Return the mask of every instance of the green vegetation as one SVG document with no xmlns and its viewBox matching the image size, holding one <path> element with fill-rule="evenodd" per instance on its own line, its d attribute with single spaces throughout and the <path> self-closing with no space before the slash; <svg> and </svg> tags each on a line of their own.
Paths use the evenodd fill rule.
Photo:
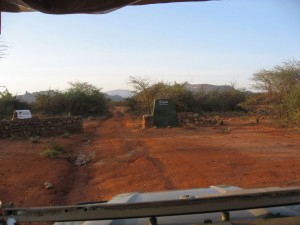
<svg viewBox="0 0 300 225">
<path fill-rule="evenodd" d="M 209 112 L 239 111 L 243 110 L 240 105 L 246 98 L 248 96 L 248 92 L 242 90 L 238 90 L 233 87 L 220 91 L 216 90 L 212 91 L 201 89 L 194 91 L 190 91 L 187 87 L 188 83 L 175 83 L 163 82 L 153 83 L 148 79 L 137 77 L 130 77 L 129 83 L 135 90 L 135 94 L 132 98 L 126 99 L 129 107 L 134 110 L 138 110 L 150 114 L 152 111 L 154 99 L 172 99 L 176 106 L 177 111 Z"/>
<path fill-rule="evenodd" d="M 250 109 L 255 109 L 259 108 L 270 114 L 280 125 L 287 126 L 300 126 L 300 61 L 290 60 L 279 65 L 269 70 L 264 69 L 259 71 L 253 75 L 254 87 L 259 90 L 263 91 L 263 92 L 253 96 L 243 104 Z"/>
<path fill-rule="evenodd" d="M 70 82 L 70 87 L 67 91 L 63 92 L 55 91 L 50 91 L 46 94 L 42 94 L 37 96 L 36 100 L 33 105 L 33 107 L 37 112 L 41 112 L 47 115 L 72 115 L 91 116 L 102 115 L 107 112 L 107 103 L 104 95 L 99 88 L 85 82 L 76 82 L 74 83 Z"/>
<path fill-rule="evenodd" d="M 175 104 L 177 112 L 189 111 L 198 113 L 239 112 L 250 112 L 254 114 L 265 115 L 269 115 L 277 121 L 280 125 L 287 126 L 300 126 L 300 61 L 290 60 L 269 70 L 262 69 L 253 74 L 254 87 L 261 92 L 256 93 L 252 93 L 245 90 L 241 90 L 232 85 L 220 90 L 208 90 L 201 88 L 191 90 L 188 83 L 167 82 L 161 81 L 156 83 L 146 78 L 129 76 L 129 83 L 134 89 L 135 95 L 117 103 L 107 100 L 99 88 L 85 82 L 69 82 L 70 88 L 63 92 L 50 90 L 45 94 L 41 94 L 37 96 L 35 102 L 29 105 L 7 91 L 0 92 L 0 119 L 11 117 L 14 110 L 19 109 L 30 109 L 48 116 L 67 115 L 95 116 L 106 114 L 109 106 L 120 105 L 129 107 L 134 111 L 152 114 L 154 99 L 172 99 Z"/>
<path fill-rule="evenodd" d="M 30 109 L 36 112 L 44 114 L 48 116 L 66 115 L 71 116 L 77 115 L 82 116 L 91 116 L 104 115 L 108 111 L 107 106 L 107 101 L 104 96 L 100 89 L 92 85 L 85 82 L 78 82 L 72 83 L 70 83 L 70 88 L 64 92 L 56 91 L 49 90 L 46 94 L 41 94 L 37 96 L 35 101 L 31 104 L 26 103 L 21 101 L 19 97 L 13 95 L 7 90 L 0 92 L 0 119 L 11 118 L 14 110 L 21 109 Z"/>
<path fill-rule="evenodd" d="M 42 157 L 49 158 L 58 158 L 61 154 L 65 153 L 65 148 L 61 145 L 59 143 L 53 142 L 49 144 L 40 154 Z"/>
<path fill-rule="evenodd" d="M 22 102 L 17 96 L 13 96 L 7 89 L 5 91 L 1 92 L 0 93 L 0 119 L 8 118 L 10 117 L 11 119 L 14 110 L 21 109 L 28 109 L 29 107 L 28 103 Z"/>
<path fill-rule="evenodd" d="M 300 61 L 290 60 L 269 70 L 262 69 L 253 75 L 252 79 L 254 82 L 254 88 L 260 91 L 259 93 L 253 93 L 237 89 L 232 84 L 230 88 L 222 90 L 214 90 L 210 91 L 203 88 L 191 91 L 187 87 L 189 83 L 175 83 L 162 82 L 152 83 L 149 79 L 138 77 L 130 77 L 129 82 L 136 92 L 132 98 L 126 99 L 126 103 L 131 109 L 150 114 L 152 111 L 154 99 L 165 98 L 170 98 L 175 102 L 177 111 L 190 111 L 199 113 L 206 112 L 227 112 L 238 111 L 251 112 L 260 115 L 268 115 L 275 119 L 277 123 L 283 126 L 300 126 Z"/>
</svg>

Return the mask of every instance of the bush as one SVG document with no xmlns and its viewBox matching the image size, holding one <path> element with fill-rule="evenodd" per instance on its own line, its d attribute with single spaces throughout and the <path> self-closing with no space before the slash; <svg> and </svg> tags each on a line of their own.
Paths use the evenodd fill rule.
<svg viewBox="0 0 300 225">
<path fill-rule="evenodd" d="M 285 126 L 300 126 L 300 85 L 298 85 L 293 88 L 290 93 L 286 95 L 283 99 L 282 103 L 278 106 L 278 114 L 277 118 L 276 118 L 279 123 Z"/>
<path fill-rule="evenodd" d="M 3 91 L 5 92 L 0 92 L 0 119 L 7 118 L 12 116 L 14 110 L 21 109 L 28 109 L 29 107 L 30 106 L 26 103 L 21 101 L 17 96 L 13 96 L 8 90 Z"/>
<path fill-rule="evenodd" d="M 300 126 L 300 61 L 292 60 L 282 63 L 284 65 L 276 66 L 270 70 L 261 70 L 254 74 L 252 79 L 255 83 L 254 87 L 264 92 L 256 96 L 258 97 L 261 96 L 260 101 L 260 105 L 268 109 L 271 115 L 280 125 L 285 126 Z M 250 101 L 248 100 L 247 104 L 251 106 L 256 101 Z M 257 98 L 253 100 L 259 100 Z"/>
<path fill-rule="evenodd" d="M 96 116 L 105 114 L 107 111 L 107 103 L 104 94 L 96 87 L 92 85 L 85 82 L 76 82 L 74 83 L 68 83 L 72 86 L 67 91 L 63 92 L 54 91 L 50 91 L 46 94 L 41 94 L 37 96 L 36 100 L 33 105 L 35 110 L 50 115 L 67 115 Z"/>
<path fill-rule="evenodd" d="M 58 158 L 61 154 L 65 153 L 65 148 L 61 145 L 59 143 L 53 142 L 49 144 L 43 151 L 40 155 L 43 157 L 48 158 Z"/>
</svg>

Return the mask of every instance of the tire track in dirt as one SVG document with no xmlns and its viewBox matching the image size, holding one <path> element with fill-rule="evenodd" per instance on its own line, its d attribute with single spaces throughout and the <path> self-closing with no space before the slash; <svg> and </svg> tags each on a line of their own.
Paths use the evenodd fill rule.
<svg viewBox="0 0 300 225">
<path fill-rule="evenodd" d="M 96 154 L 95 160 L 84 170 L 79 168 L 73 173 L 79 176 L 78 182 L 68 196 L 68 200 L 77 198 L 76 202 L 106 200 L 120 193 L 133 192 L 141 192 L 196 188 L 224 184 L 235 185 L 243 187 L 252 186 L 257 186 L 256 180 L 263 184 L 266 175 L 273 181 L 281 174 L 276 170 L 264 170 L 261 174 L 255 175 L 261 168 L 260 164 L 264 163 L 265 158 L 269 154 L 266 150 L 262 150 L 266 156 L 262 159 L 251 154 L 253 147 L 252 139 L 259 138 L 249 131 L 234 130 L 234 134 L 221 135 L 215 133 L 214 129 L 186 130 L 178 128 L 166 129 L 150 129 L 142 130 L 135 124 L 137 120 L 125 112 L 116 109 L 112 118 L 100 122 L 91 134 L 94 138 L 91 145 Z M 245 142 L 239 141 L 237 131 L 249 139 Z M 267 148 L 265 143 L 255 142 Z M 237 157 L 242 162 L 236 161 Z M 274 164 L 270 163 L 270 168 Z M 84 193 L 79 194 L 84 189 Z"/>
<path fill-rule="evenodd" d="M 137 191 L 142 191 L 140 192 L 175 188 L 174 184 L 166 177 L 163 176 L 164 165 L 157 159 L 149 155 L 149 149 L 145 144 L 143 138 L 140 138 L 139 132 L 135 132 L 135 129 L 131 129 L 127 127 L 128 121 L 132 118 L 123 112 L 115 111 L 113 117 L 108 120 L 101 122 L 101 125 L 98 129 L 98 134 L 99 138 L 92 143 L 96 153 L 96 157 L 93 164 L 94 176 L 89 183 L 90 186 L 95 186 L 99 193 L 90 197 L 94 199 L 107 199 L 117 194 L 126 192 Z"/>
<path fill-rule="evenodd" d="M 137 130 L 133 127 L 127 125 L 133 123 L 131 116 L 123 112 L 115 114 L 113 118 L 102 122 L 99 128 L 99 138 L 96 142 L 98 158 L 97 161 L 106 164 L 95 169 L 95 177 L 91 183 L 99 188 L 101 198 L 109 198 L 116 194 L 134 191 L 155 191 L 192 188 L 206 187 L 210 185 L 218 185 L 222 184 L 235 185 L 243 187 L 252 186 L 257 186 L 255 177 L 260 176 L 260 183 L 267 185 L 261 181 L 267 172 L 269 180 L 274 181 L 273 177 L 278 174 L 276 171 L 271 173 L 266 170 L 259 173 L 262 169 L 265 158 L 259 161 L 257 157 L 251 155 L 250 149 L 258 148 L 251 141 L 258 137 L 249 131 L 239 130 L 235 130 L 233 134 L 222 135 L 218 134 L 212 128 L 206 128 L 192 131 L 178 128 L 166 129 L 155 129 Z M 131 151 L 132 154 L 125 160 L 119 160 L 124 156 L 128 155 Z M 239 150 L 240 146 L 247 146 L 246 150 Z M 239 135 L 247 140 L 245 143 L 241 140 Z M 267 147 L 268 143 L 262 143 Z"/>
<path fill-rule="evenodd" d="M 167 176 L 165 174 L 166 169 L 164 164 L 163 164 L 161 160 L 153 156 L 150 156 L 149 151 L 148 151 L 146 156 L 144 156 L 146 160 L 148 160 L 151 164 L 152 170 L 156 169 L 156 179 L 159 179 L 160 181 L 160 182 L 164 188 L 164 190 L 171 190 L 176 188 L 176 186 L 171 179 Z"/>
<path fill-rule="evenodd" d="M 166 177 L 172 185 L 172 186 L 167 189 L 181 189 L 194 187 L 207 186 L 208 184 L 206 180 L 201 171 L 193 161 L 185 156 L 184 150 L 184 146 L 179 146 L 177 141 L 175 145 L 172 142 L 173 138 L 157 138 L 153 139 L 147 139 L 149 145 L 156 146 L 156 149 L 152 149 L 149 154 L 153 157 L 155 157 L 158 162 L 166 169 L 163 171 L 161 171 L 164 177 Z M 183 151 L 179 150 L 183 148 Z"/>
</svg>

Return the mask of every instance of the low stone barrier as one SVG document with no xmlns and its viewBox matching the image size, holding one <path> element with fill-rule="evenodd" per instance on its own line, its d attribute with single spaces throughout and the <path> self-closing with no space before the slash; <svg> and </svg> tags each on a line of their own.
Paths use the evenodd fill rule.
<svg viewBox="0 0 300 225">
<path fill-rule="evenodd" d="M 153 115 L 149 114 L 150 115 L 143 115 L 142 123 L 142 127 L 145 128 L 151 128 L 153 125 Z"/>
<path fill-rule="evenodd" d="M 45 136 L 52 136 L 61 135 L 67 133 L 79 133 L 83 132 L 83 122 L 81 116 L 75 116 L 73 117 L 49 118 L 41 119 L 31 118 L 33 119 L 14 120 L 8 121 L 6 120 L 0 121 L 0 138 L 19 137 Z"/>
<path fill-rule="evenodd" d="M 215 118 L 206 117 L 202 116 L 198 113 L 188 112 L 179 112 L 181 113 L 177 113 L 177 117 L 179 125 L 182 126 L 186 126 L 203 127 L 207 127 L 214 126 L 223 125 L 223 121 L 219 119 Z"/>
</svg>

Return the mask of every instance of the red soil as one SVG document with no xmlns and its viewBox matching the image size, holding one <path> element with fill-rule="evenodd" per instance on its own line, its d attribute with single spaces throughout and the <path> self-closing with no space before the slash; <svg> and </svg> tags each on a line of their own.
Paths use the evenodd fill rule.
<svg viewBox="0 0 300 225">
<path fill-rule="evenodd" d="M 0 198 L 3 203 L 13 202 L 18 207 L 44 206 L 70 204 L 75 204 L 80 202 L 106 200 L 117 194 L 128 192 L 144 192 L 205 187 L 212 185 L 225 184 L 239 186 L 243 188 L 278 186 L 284 187 L 291 186 L 300 186 L 300 133 L 290 130 L 277 128 L 266 125 L 264 121 L 257 125 L 253 121 L 227 120 L 224 127 L 211 127 L 192 129 L 179 128 L 151 129 L 141 129 L 140 124 L 141 120 L 117 108 L 112 118 L 105 120 L 97 119 L 84 121 L 84 133 L 72 135 L 68 138 L 57 137 L 47 138 L 41 138 L 38 143 L 32 143 L 27 140 L 0 140 Z M 57 159 L 44 158 L 39 155 L 51 140 L 65 145 L 68 153 Z M 73 162 L 80 153 L 84 153 L 92 159 L 87 165 L 75 166 Z M 46 181 L 53 184 L 53 189 L 46 189 L 44 185 Z"/>
</svg>

